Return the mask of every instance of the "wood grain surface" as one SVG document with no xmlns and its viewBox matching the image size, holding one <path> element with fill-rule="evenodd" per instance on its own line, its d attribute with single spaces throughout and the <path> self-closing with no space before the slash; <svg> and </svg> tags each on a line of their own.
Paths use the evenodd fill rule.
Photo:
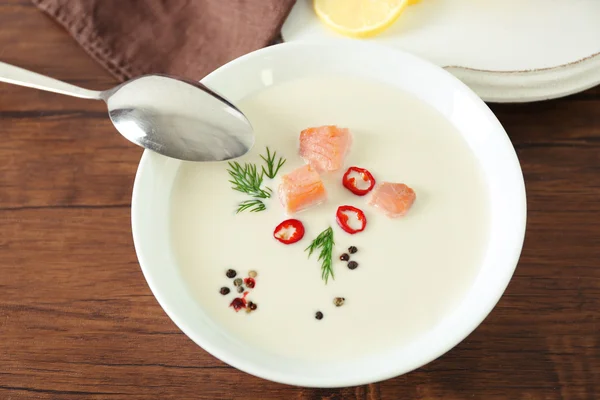
<svg viewBox="0 0 600 400">
<path fill-rule="evenodd" d="M 529 223 L 522 257 L 513 280 L 496 308 L 475 332 L 443 357 L 410 374 L 364 387 L 328 390 L 298 388 L 265 381 L 230 368 L 195 345 L 173 325 L 150 293 L 136 261 L 130 230 L 130 193 L 141 150 L 125 141 L 114 131 L 101 104 L 0 84 L 0 399 L 356 399 L 367 400 L 424 399 L 600 399 L 600 87 L 560 100 L 534 104 L 492 106 L 515 144 L 525 175 L 528 195 Z M 68 35 L 25 0 L 0 0 L 0 60 L 94 89 L 109 88 L 115 81 L 83 52 Z"/>
</svg>

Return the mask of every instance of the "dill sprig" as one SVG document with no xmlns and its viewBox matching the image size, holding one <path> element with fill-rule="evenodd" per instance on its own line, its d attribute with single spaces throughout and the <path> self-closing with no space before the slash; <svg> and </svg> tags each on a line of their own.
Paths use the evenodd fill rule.
<svg viewBox="0 0 600 400">
<path fill-rule="evenodd" d="M 263 211 L 267 208 L 266 207 L 263 201 L 259 199 L 251 199 L 253 200 L 248 200 L 241 202 L 238 206 L 236 213 L 239 213 L 249 209 L 250 212 L 258 212 Z"/>
<path fill-rule="evenodd" d="M 263 174 L 272 179 L 276 176 L 281 167 L 286 163 L 286 159 L 279 157 L 279 160 L 275 164 L 276 156 L 276 151 L 271 154 L 269 147 L 267 145 L 266 149 L 267 153 L 266 156 L 260 155 L 260 156 L 265 162 L 267 166 L 267 170 L 263 165 L 262 170 Z"/>
<path fill-rule="evenodd" d="M 332 267 L 332 251 L 335 244 L 334 240 L 333 229 L 330 227 L 320 233 L 304 251 L 309 251 L 308 257 L 310 257 L 315 250 L 320 249 L 318 260 L 322 262 L 321 268 L 322 272 L 322 279 L 327 283 L 330 275 L 334 279 L 335 279 Z"/>
<path fill-rule="evenodd" d="M 263 181 L 263 172 L 259 173 L 255 164 L 244 163 L 244 167 L 237 162 L 229 162 L 230 169 L 227 170 L 233 180 L 228 181 L 233 184 L 232 189 L 249 195 L 253 197 L 265 199 L 271 197 L 271 189 L 267 187 L 264 189 L 260 189 Z"/>
</svg>

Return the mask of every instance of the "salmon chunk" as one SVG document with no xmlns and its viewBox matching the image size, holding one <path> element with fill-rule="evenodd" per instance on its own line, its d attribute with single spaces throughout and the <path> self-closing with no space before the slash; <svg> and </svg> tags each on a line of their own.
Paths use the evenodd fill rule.
<svg viewBox="0 0 600 400">
<path fill-rule="evenodd" d="M 297 169 L 282 177 L 282 181 L 279 187 L 278 192 L 280 200 L 285 209 L 288 214 L 292 214 L 321 203 L 325 201 L 327 196 L 324 185 L 318 173 L 309 165 L 305 165 Z"/>
<path fill-rule="evenodd" d="M 369 204 L 381 209 L 387 215 L 392 218 L 403 216 L 407 213 L 416 199 L 416 195 L 413 189 L 402 183 L 397 183 L 383 182 L 383 183 L 375 187 Z"/>
<path fill-rule="evenodd" d="M 308 163 L 319 172 L 326 172 L 335 171 L 339 169 L 343 166 L 346 155 L 348 153 L 351 143 L 351 136 L 348 129 L 335 126 L 322 126 L 305 129 L 300 134 L 300 155 Z"/>
</svg>

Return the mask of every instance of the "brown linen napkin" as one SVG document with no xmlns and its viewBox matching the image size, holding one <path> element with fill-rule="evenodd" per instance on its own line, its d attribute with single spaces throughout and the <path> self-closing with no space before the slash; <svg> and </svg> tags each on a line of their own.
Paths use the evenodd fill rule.
<svg viewBox="0 0 600 400">
<path fill-rule="evenodd" d="M 296 0 L 31 0 L 40 8 L 60 23 L 86 51 L 120 80 L 150 73 L 164 73 L 198 80 L 220 66 L 242 55 L 270 44 L 279 34 L 280 28 Z"/>
</svg>

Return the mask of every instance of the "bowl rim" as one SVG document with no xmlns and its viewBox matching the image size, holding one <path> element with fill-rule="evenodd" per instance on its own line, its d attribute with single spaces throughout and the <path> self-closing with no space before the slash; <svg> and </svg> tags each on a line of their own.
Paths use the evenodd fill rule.
<svg viewBox="0 0 600 400">
<path fill-rule="evenodd" d="M 509 283 L 513 275 L 519 260 L 525 238 L 527 206 L 524 180 L 520 164 L 513 146 L 503 127 L 488 106 L 467 86 L 445 70 L 429 62 L 411 54 L 376 44 L 357 42 L 327 42 L 320 43 L 294 42 L 280 44 L 261 49 L 238 58 L 226 64 L 205 77 L 201 82 L 205 84 L 229 69 L 238 68 L 252 58 L 280 56 L 285 53 L 305 49 L 334 47 L 339 50 L 341 46 L 346 51 L 359 51 L 364 48 L 372 50 L 377 48 L 386 54 L 400 56 L 417 64 L 435 69 L 438 74 L 445 75 L 445 79 L 452 81 L 453 87 L 459 90 L 471 101 L 475 102 L 485 120 L 494 124 L 497 131 L 503 133 L 502 139 L 512 150 L 511 163 L 518 175 L 518 179 L 516 191 L 518 208 L 515 217 L 517 224 L 514 231 L 515 245 L 510 264 L 506 266 L 501 280 L 493 287 L 489 288 L 491 293 L 482 310 L 471 318 L 451 335 L 451 339 L 447 341 L 427 357 L 420 357 L 407 364 L 388 369 L 375 375 L 370 374 L 359 380 L 340 376 L 327 382 L 317 379 L 300 378 L 262 367 L 251 361 L 239 357 L 212 343 L 203 332 L 193 331 L 180 313 L 172 307 L 149 268 L 140 237 L 140 205 L 144 196 L 140 190 L 142 176 L 148 173 L 150 163 L 157 155 L 148 150 L 144 151 L 140 159 L 133 186 L 131 210 L 132 231 L 134 246 L 142 272 L 154 296 L 167 315 L 184 334 L 203 349 L 218 359 L 242 371 L 261 378 L 280 383 L 309 387 L 343 387 L 367 384 L 392 378 L 409 372 L 429 363 L 452 349 L 474 331 L 485 319 L 497 304 Z"/>
</svg>

